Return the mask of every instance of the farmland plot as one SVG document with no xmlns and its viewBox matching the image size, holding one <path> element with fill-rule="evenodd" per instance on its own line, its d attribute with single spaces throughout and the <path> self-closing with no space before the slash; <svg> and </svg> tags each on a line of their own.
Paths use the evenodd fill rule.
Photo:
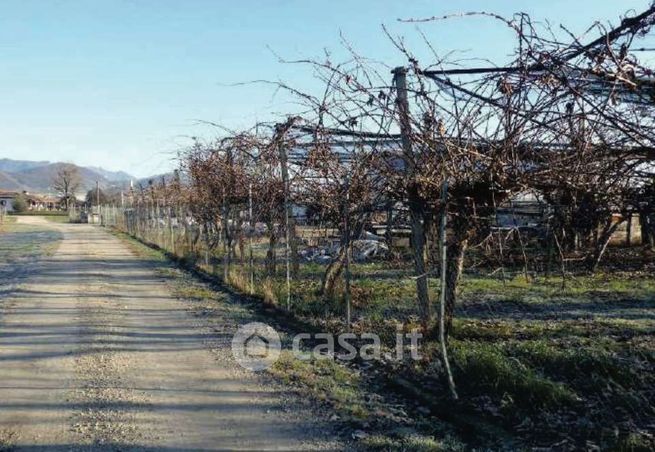
<svg viewBox="0 0 655 452">
<path fill-rule="evenodd" d="M 7 217 L 4 224 L 0 226 L 0 290 L 7 291 L 9 287 L 27 274 L 29 269 L 39 258 L 52 254 L 59 244 L 62 237 L 61 233 L 48 227 L 47 223 L 42 218 L 28 217 Z"/>
</svg>

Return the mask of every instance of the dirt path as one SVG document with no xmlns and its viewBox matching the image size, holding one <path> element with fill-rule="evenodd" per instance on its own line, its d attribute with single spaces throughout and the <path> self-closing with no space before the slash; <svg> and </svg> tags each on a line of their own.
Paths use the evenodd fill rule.
<svg viewBox="0 0 655 452">
<path fill-rule="evenodd" d="M 340 445 L 329 438 L 330 427 L 301 408 L 285 406 L 286 397 L 273 385 L 263 384 L 259 377 L 238 367 L 231 359 L 227 334 L 220 337 L 198 326 L 183 303 L 172 295 L 168 286 L 147 262 L 134 256 L 122 242 L 100 228 L 86 225 L 50 224 L 64 236 L 55 254 L 36 263 L 24 283 L 1 298 L 0 335 L 0 449 L 19 450 L 293 450 L 338 449 Z M 46 220 L 25 216 L 22 221 L 35 224 Z"/>
</svg>

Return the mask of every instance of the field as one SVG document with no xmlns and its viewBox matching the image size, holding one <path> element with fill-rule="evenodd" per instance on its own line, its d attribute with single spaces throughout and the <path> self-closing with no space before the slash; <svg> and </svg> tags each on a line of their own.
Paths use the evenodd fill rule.
<svg viewBox="0 0 655 452">
<path fill-rule="evenodd" d="M 343 435 L 354 438 L 358 447 L 374 450 L 460 450 L 479 447 L 506 449 L 526 448 L 651 450 L 653 446 L 655 391 L 655 266 L 649 250 L 612 248 L 605 265 L 598 274 L 569 273 L 564 281 L 560 276 L 526 278 L 520 269 L 493 272 L 480 268 L 465 273 L 449 344 L 450 355 L 459 401 L 451 400 L 444 382 L 442 365 L 436 343 L 427 338 L 419 361 L 386 359 L 371 362 L 316 359 L 301 361 L 286 351 L 269 373 L 276 380 L 321 405 L 336 420 Z M 227 285 L 236 295 L 226 298 L 222 286 L 207 285 L 200 280 L 222 282 L 224 272 L 221 252 L 207 256 L 198 250 L 178 255 L 152 250 L 126 235 L 120 234 L 136 254 L 156 263 L 162 275 L 174 281 L 176 297 L 198 302 L 203 308 L 197 314 L 219 328 L 226 312 L 238 313 L 239 318 L 255 315 L 283 332 L 287 347 L 293 334 L 303 331 L 343 331 L 344 323 L 343 284 L 338 285 L 334 297 L 327 299 L 316 294 L 325 265 L 303 262 L 297 278 L 292 280 L 291 317 L 285 309 L 284 247 L 278 246 L 277 277 L 265 276 L 263 244 L 254 243 L 253 254 L 255 266 L 254 294 L 250 294 L 248 254 L 231 264 Z M 352 264 L 353 333 L 376 332 L 381 336 L 386 352 L 392 352 L 397 328 L 405 331 L 418 324 L 413 281 L 406 262 L 398 259 Z M 0 248 L 5 292 L 28 277 L 34 264 L 53 254 L 63 239 L 63 230 L 53 222 L 26 221 L 9 215 L 0 230 Z M 439 278 L 429 278 L 431 300 L 438 300 Z M 191 273 L 166 265 L 167 258 L 174 258 Z M 182 240 L 177 242 L 177 251 L 184 249 Z M 158 240 L 162 246 L 171 240 Z"/>
<path fill-rule="evenodd" d="M 450 400 L 436 343 L 427 337 L 420 361 L 336 362 L 316 360 L 306 363 L 286 354 L 271 372 L 278 378 L 335 410 L 347 429 L 357 431 L 361 444 L 373 449 L 415 449 L 433 450 L 487 447 L 511 449 L 528 448 L 648 450 L 654 446 L 655 416 L 655 315 L 655 269 L 651 252 L 640 248 L 612 248 L 604 266 L 597 274 L 569 271 L 564 280 L 558 275 L 525 278 L 522 269 L 505 268 L 503 272 L 480 268 L 466 272 L 460 284 L 460 295 L 449 343 L 454 378 L 460 398 L 457 402 Z M 255 278 L 253 299 L 250 293 L 248 253 L 235 257 L 226 282 L 233 290 L 252 300 L 256 309 L 265 309 L 271 322 L 271 308 L 280 312 L 279 327 L 297 331 L 344 331 L 343 284 L 338 285 L 335 295 L 327 299 L 316 294 L 326 266 L 302 261 L 298 277 L 291 281 L 291 322 L 285 308 L 284 247 L 278 247 L 277 277 L 265 276 L 263 243 L 253 246 Z M 414 283 L 406 260 L 352 263 L 353 333 L 374 332 L 380 335 L 388 353 L 392 350 L 397 329 L 406 331 L 419 325 L 414 292 Z M 211 278 L 223 279 L 223 255 L 199 251 L 182 253 L 184 241 L 176 241 L 177 255 L 168 254 Z M 430 295 L 436 308 L 439 291 L 439 278 L 429 278 Z M 162 249 L 172 241 L 159 238 Z"/>
<path fill-rule="evenodd" d="M 506 281 L 479 275 L 467 275 L 462 282 L 461 299 L 450 342 L 454 378 L 462 401 L 459 405 L 450 401 L 436 350 L 425 350 L 426 357 L 419 363 L 406 363 L 394 368 L 387 385 L 419 403 L 419 409 L 427 410 L 453 428 L 462 444 L 474 445 L 561 447 L 575 449 L 582 447 L 616 447 L 631 450 L 652 448 L 655 410 L 655 315 L 655 281 L 652 270 L 648 272 L 574 277 L 563 287 L 557 278 L 527 282 L 521 275 Z M 371 265 L 356 269 L 352 292 L 357 294 L 355 331 L 375 331 L 392 340 L 395 324 L 415 318 L 411 279 L 403 281 L 396 276 L 380 277 L 385 272 Z M 431 281 L 432 299 L 437 297 L 438 281 Z M 308 308 L 307 318 L 324 318 L 316 315 L 318 309 Z M 311 291 L 305 291 L 305 307 L 310 306 Z M 296 289 L 312 286 L 298 283 Z M 330 321 L 316 321 L 324 326 Z"/>
<path fill-rule="evenodd" d="M 22 224 L 19 217 L 6 215 L 4 224 L 0 225 L 0 269 L 0 278 L 6 282 L 26 272 L 29 265 L 44 256 L 51 254 L 57 247 L 62 237 L 60 233 L 44 226 Z"/>
<path fill-rule="evenodd" d="M 521 269 L 507 268 L 502 272 L 479 268 L 464 272 L 455 319 L 449 341 L 450 358 L 459 400 L 450 400 L 436 343 L 428 337 L 422 347 L 420 361 L 383 358 L 377 361 L 299 360 L 286 351 L 269 373 L 277 381 L 315 402 L 336 420 L 343 435 L 354 438 L 358 447 L 374 450 L 460 450 L 479 447 L 506 449 L 528 448 L 650 450 L 653 446 L 655 387 L 655 267 L 649 250 L 612 248 L 603 269 L 594 275 L 571 271 L 564 280 L 559 276 L 526 278 Z M 176 255 L 161 249 L 172 242 L 159 234 L 150 249 L 126 235 L 118 233 L 137 255 L 156 263 L 162 275 L 173 280 L 177 298 L 197 301 L 203 308 L 197 314 L 220 329 L 226 312 L 238 312 L 240 317 L 254 315 L 283 332 L 287 348 L 293 334 L 304 331 L 344 331 L 343 282 L 330 299 L 316 294 L 325 266 L 302 261 L 298 277 L 292 280 L 291 316 L 285 307 L 284 247 L 278 246 L 277 276 L 266 276 L 263 243 L 253 246 L 254 294 L 250 293 L 248 253 L 235 257 L 225 282 L 222 253 L 207 254 L 198 249 Z M 407 331 L 419 325 L 414 293 L 414 281 L 403 258 L 352 264 L 352 332 L 375 332 L 381 336 L 386 353 L 393 351 L 396 330 Z M 9 217 L 1 229 L 0 244 L 4 262 L 1 270 L 6 281 L 20 282 L 30 274 L 31 265 L 54 253 L 64 236 L 59 224 Z M 431 300 L 438 300 L 439 278 L 429 278 Z M 166 258 L 174 258 L 192 274 L 167 265 Z M 225 297 L 224 286 L 202 283 L 202 279 L 227 285 L 235 296 Z M 185 250 L 183 239 L 175 241 L 176 251 Z"/>
<path fill-rule="evenodd" d="M 563 287 L 557 278 L 527 282 L 521 275 L 504 282 L 492 277 L 467 274 L 462 283 L 461 298 L 450 341 L 452 367 L 461 402 L 453 403 L 449 398 L 437 350 L 426 349 L 423 361 L 387 364 L 365 378 L 365 389 L 382 384 L 381 395 L 389 389 L 415 402 L 414 413 L 429 413 L 437 418 L 422 424 L 437 425 L 438 419 L 456 440 L 446 443 L 470 446 L 570 448 L 617 448 L 623 450 L 648 450 L 653 447 L 655 389 L 655 282 L 652 271 L 646 272 L 574 277 Z M 410 281 L 402 282 L 395 278 L 379 278 L 380 269 L 363 267 L 357 270 L 352 292 L 366 292 L 367 298 L 360 296 L 355 330 L 380 332 L 391 341 L 395 325 L 415 315 Z M 407 440 L 401 433 L 399 438 L 368 438 L 386 446 Z M 316 316 L 306 316 L 323 326 L 330 323 Z M 438 438 L 441 432 L 422 431 L 429 437 Z M 438 291 L 438 281 L 432 281 L 431 288 Z M 379 428 L 385 432 L 389 425 Z"/>
</svg>

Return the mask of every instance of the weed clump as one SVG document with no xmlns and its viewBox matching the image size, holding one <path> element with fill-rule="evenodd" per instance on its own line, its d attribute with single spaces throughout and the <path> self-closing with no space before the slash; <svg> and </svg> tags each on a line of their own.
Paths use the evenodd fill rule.
<svg viewBox="0 0 655 452">
<path fill-rule="evenodd" d="M 539 374 L 515 358 L 506 356 L 498 347 L 490 345 L 472 342 L 453 344 L 452 358 L 457 373 L 456 377 L 460 387 L 470 393 L 480 393 L 490 394 L 510 400 L 522 408 L 537 409 L 569 405 L 573 404 L 578 400 L 578 396 L 566 385 L 551 380 Z"/>
</svg>

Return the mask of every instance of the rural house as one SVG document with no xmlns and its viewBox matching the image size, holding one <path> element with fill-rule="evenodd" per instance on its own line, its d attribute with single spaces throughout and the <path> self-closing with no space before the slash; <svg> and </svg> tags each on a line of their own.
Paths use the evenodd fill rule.
<svg viewBox="0 0 655 452">
<path fill-rule="evenodd" d="M 19 194 L 18 192 L 4 191 L 0 191 L 0 208 L 6 212 L 13 212 L 13 201 Z"/>
<path fill-rule="evenodd" d="M 31 211 L 52 211 L 61 209 L 61 203 L 59 198 L 50 196 L 43 196 L 29 193 L 25 191 L 21 192 L 0 190 L 0 209 L 2 209 L 6 212 L 14 212 L 14 202 L 17 196 L 23 195 L 27 204 L 27 209 Z"/>
</svg>

